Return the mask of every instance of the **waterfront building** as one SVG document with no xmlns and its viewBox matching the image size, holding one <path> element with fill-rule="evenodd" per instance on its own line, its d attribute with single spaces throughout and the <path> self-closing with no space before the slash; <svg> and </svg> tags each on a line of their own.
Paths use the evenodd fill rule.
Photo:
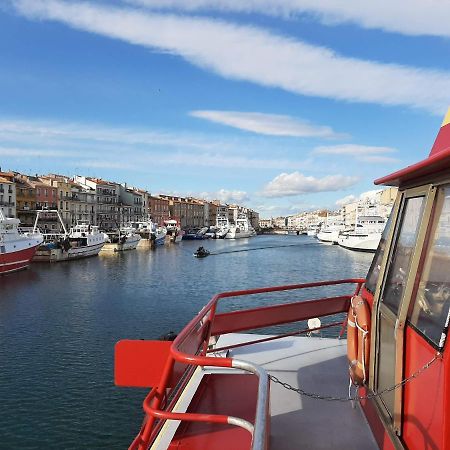
<svg viewBox="0 0 450 450">
<path fill-rule="evenodd" d="M 14 218 L 16 217 L 16 188 L 14 180 L 14 173 L 10 172 L 0 172 L 0 207 L 5 217 Z"/>
<path fill-rule="evenodd" d="M 252 209 L 248 209 L 248 218 L 252 226 L 255 230 L 259 230 L 259 213 L 255 211 Z"/>
<path fill-rule="evenodd" d="M 169 206 L 170 216 L 179 220 L 182 228 L 184 229 L 197 228 L 203 227 L 205 222 L 205 210 L 203 201 L 189 197 L 170 196 L 162 194 L 159 196 L 169 201 Z"/>
<path fill-rule="evenodd" d="M 26 181 L 33 186 L 36 196 L 36 210 L 43 210 L 50 209 L 55 210 L 57 209 L 58 197 L 56 186 L 44 182 L 41 177 L 37 176 L 27 176 Z M 60 225 L 57 216 L 53 213 L 44 213 L 41 214 L 38 226 L 43 233 L 54 232 L 60 232 Z"/>
<path fill-rule="evenodd" d="M 177 216 L 171 216 L 170 209 L 170 203 L 168 199 L 161 196 L 155 195 L 156 196 L 149 195 L 149 213 L 151 217 L 153 222 L 161 226 L 163 225 L 165 220 L 172 218 L 177 220 L 181 219 Z"/>
<path fill-rule="evenodd" d="M 97 178 L 81 176 L 76 175 L 74 179 L 76 182 L 86 189 L 91 189 L 95 190 L 96 202 L 94 224 L 107 231 L 117 229 L 119 224 L 122 223 L 121 216 L 127 215 L 131 215 L 130 206 L 121 204 L 119 206 L 119 201 L 120 185 L 116 183 Z"/>
<path fill-rule="evenodd" d="M 259 222 L 259 228 L 262 229 L 268 229 L 273 228 L 272 219 L 260 219 Z"/>
<path fill-rule="evenodd" d="M 221 204 L 220 200 L 215 200 L 208 202 L 208 220 L 209 226 L 215 226 L 217 223 L 217 219 L 218 217 L 222 217 L 227 218 L 228 216 L 228 205 Z"/>
<path fill-rule="evenodd" d="M 20 221 L 21 226 L 32 227 L 34 224 L 36 213 L 36 191 L 34 186 L 27 181 L 27 177 L 16 172 L 14 172 L 14 178 L 16 189 L 16 216 Z"/>
<path fill-rule="evenodd" d="M 280 216 L 273 219 L 273 224 L 274 228 L 280 229 L 284 229 L 287 228 L 287 224 L 288 222 L 287 218 L 283 216 Z"/>
<path fill-rule="evenodd" d="M 121 213 L 120 222 L 122 224 L 127 224 L 131 222 L 140 222 L 144 221 L 147 215 L 144 212 L 144 202 L 143 195 L 136 188 L 130 187 L 125 183 L 119 186 L 119 191 L 120 213 Z"/>
</svg>

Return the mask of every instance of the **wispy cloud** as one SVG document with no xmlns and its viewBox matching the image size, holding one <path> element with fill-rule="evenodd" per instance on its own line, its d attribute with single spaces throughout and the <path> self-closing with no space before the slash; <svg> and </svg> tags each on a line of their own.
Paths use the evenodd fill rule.
<svg viewBox="0 0 450 450">
<path fill-rule="evenodd" d="M 305 120 L 301 120 L 287 115 L 268 114 L 257 112 L 223 111 L 213 110 L 199 110 L 190 112 L 191 116 L 208 120 L 217 123 L 243 130 L 259 134 L 275 136 L 302 137 L 339 138 L 345 136 L 334 132 L 331 127 L 314 125 Z"/>
<path fill-rule="evenodd" d="M 316 178 L 312 176 L 306 176 L 298 172 L 291 173 L 282 173 L 276 177 L 265 186 L 263 190 L 262 195 L 266 197 L 281 197 L 294 196 L 302 194 L 324 192 L 337 191 L 346 188 L 355 184 L 359 179 L 359 177 L 338 175 L 332 175 L 321 178 Z"/>
<path fill-rule="evenodd" d="M 276 157 L 252 156 L 260 146 L 260 141 L 252 144 L 255 148 L 251 148 L 246 152 L 242 150 L 248 147 L 246 141 L 217 137 L 210 135 L 184 133 L 178 130 L 176 133 L 108 126 L 102 124 L 92 125 L 79 123 L 75 124 L 53 121 L 0 120 L 0 141 L 4 143 L 0 148 L 0 155 L 14 159 L 34 157 L 69 160 L 73 159 L 77 166 L 116 169 L 131 169 L 144 172 L 151 167 L 210 167 L 251 170 L 279 170 L 306 167 L 310 161 L 302 159 L 297 160 Z M 133 165 L 125 155 L 133 155 Z M 228 157 L 223 157 L 225 151 Z"/>
<path fill-rule="evenodd" d="M 370 190 L 372 191 L 367 191 L 360 194 L 359 197 L 352 194 L 344 197 L 336 201 L 336 205 L 340 207 L 341 207 L 350 203 L 356 202 L 358 200 L 371 200 L 375 198 L 376 196 L 380 191 L 381 190 Z"/>
<path fill-rule="evenodd" d="M 253 1 L 227 0 L 126 0 L 130 3 L 146 6 L 150 8 L 179 10 L 192 12 L 200 10 L 213 11 L 225 11 L 243 13 L 257 13 L 267 15 L 291 18 L 306 13 L 310 14 L 325 24 L 353 23 L 365 28 L 374 28 L 409 35 L 415 35 L 450 36 L 450 29 L 448 25 L 448 17 L 450 17 L 450 4 L 445 1 L 401 0 L 382 0 L 362 3 L 356 0 L 337 1 L 333 0 L 276 0 L 257 0 Z"/>
<path fill-rule="evenodd" d="M 350 156 L 359 161 L 370 163 L 389 163 L 398 162 L 399 159 L 385 155 L 397 152 L 396 148 L 380 146 L 370 146 L 351 144 L 341 144 L 343 145 L 323 146 L 316 147 L 313 151 L 313 154 L 337 155 L 342 156 Z"/>
<path fill-rule="evenodd" d="M 393 64 L 387 64 L 342 56 L 327 48 L 312 45 L 256 27 L 238 25 L 208 18 L 188 17 L 147 12 L 125 8 L 117 8 L 88 3 L 74 2 L 69 3 L 58 0 L 12 0 L 17 11 L 30 19 L 58 21 L 78 29 L 125 41 L 132 44 L 178 55 L 195 65 L 230 79 L 250 81 L 264 86 L 276 87 L 298 94 L 358 102 L 366 102 L 387 105 L 404 105 L 426 109 L 434 113 L 441 114 L 450 102 L 450 72 L 425 69 Z"/>
<path fill-rule="evenodd" d="M 210 200 L 219 200 L 223 203 L 241 203 L 249 200 L 250 198 L 247 192 L 239 190 L 233 190 L 221 189 L 215 192 L 203 192 L 198 195 L 198 197 L 203 198 Z"/>
</svg>

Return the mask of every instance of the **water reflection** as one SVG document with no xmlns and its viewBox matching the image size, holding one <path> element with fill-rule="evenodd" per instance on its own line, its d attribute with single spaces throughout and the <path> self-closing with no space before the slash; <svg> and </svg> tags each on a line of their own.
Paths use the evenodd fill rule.
<svg viewBox="0 0 450 450">
<path fill-rule="evenodd" d="M 261 236 L 253 239 L 208 241 L 202 244 L 212 252 L 220 254 L 197 260 L 192 255 L 199 243 L 194 241 L 150 250 L 145 249 L 59 264 L 34 264 L 29 270 L 0 278 L 1 297 L 0 306 L 0 371 L 2 378 L 0 397 L 5 414 L 1 417 L 2 441 L 4 448 L 25 447 L 29 449 L 60 448 L 63 441 L 65 449 L 92 448 L 126 448 L 137 431 L 142 418 L 141 407 L 144 391 L 117 389 L 113 386 L 113 351 L 115 342 L 124 338 L 155 338 L 171 330 L 178 331 L 217 292 L 256 287 L 365 276 L 373 255 L 321 244 L 312 238 L 304 236 Z M 219 253 L 226 251 L 287 244 L 295 246 L 234 253 Z M 231 309 L 240 307 L 242 302 L 232 299 L 226 306 Z M 257 306 L 256 298 L 249 297 L 244 301 Z M 292 295 L 276 297 L 284 301 L 292 300 Z"/>
</svg>

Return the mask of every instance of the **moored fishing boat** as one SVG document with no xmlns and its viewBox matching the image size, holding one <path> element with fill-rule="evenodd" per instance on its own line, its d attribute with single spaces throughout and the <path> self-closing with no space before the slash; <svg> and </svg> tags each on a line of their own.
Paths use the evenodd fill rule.
<svg viewBox="0 0 450 450">
<path fill-rule="evenodd" d="M 233 239 L 246 238 L 251 237 L 256 235 L 256 232 L 250 223 L 248 219 L 246 214 L 240 213 L 237 218 L 235 224 L 230 224 L 228 231 L 225 236 L 225 239 Z"/>
<path fill-rule="evenodd" d="M 38 232 L 38 225 L 40 214 L 56 214 L 60 222 L 62 231 L 58 233 L 43 233 L 43 243 L 38 247 L 32 261 L 51 262 L 57 262 L 78 259 L 98 255 L 105 242 L 104 234 L 99 231 L 98 227 L 89 224 L 85 222 L 80 222 L 68 231 L 67 230 L 61 217 L 58 210 L 43 210 L 37 212 L 33 232 Z"/>
<path fill-rule="evenodd" d="M 169 448 L 254 450 L 303 448 L 445 450 L 450 447 L 450 425 L 448 414 L 450 407 L 450 352 L 446 350 L 450 308 L 450 141 L 450 110 L 428 158 L 380 179 L 375 182 L 399 187 L 396 203 L 366 278 L 360 278 L 307 283 L 228 292 L 216 295 L 172 341 L 123 340 L 116 345 L 115 380 L 117 385 L 152 388 L 143 403 L 145 421 L 129 449 L 165 449 Z M 334 327 L 340 337 L 347 329 L 347 339 L 299 337 L 315 330 Z M 290 330 L 278 335 L 248 334 L 244 332 L 283 324 L 296 324 Z M 302 293 L 306 291 L 312 295 L 300 300 L 277 302 L 276 293 Z M 268 297 L 272 303 L 261 307 L 247 306 L 248 296 Z M 311 330 L 298 324 L 322 316 L 322 325 Z M 230 298 L 230 311 L 223 310 Z"/>
<path fill-rule="evenodd" d="M 19 228 L 20 220 L 13 218 L 6 218 L 0 207 L 0 275 L 27 268 L 38 247 L 43 241 L 43 237 L 39 232 L 31 233 L 20 233 Z"/>
<path fill-rule="evenodd" d="M 115 232 L 106 233 L 105 241 L 105 245 L 102 247 L 101 252 L 118 252 L 136 249 L 139 243 L 142 238 L 136 231 L 132 226 L 128 227 L 121 227 Z"/>
</svg>

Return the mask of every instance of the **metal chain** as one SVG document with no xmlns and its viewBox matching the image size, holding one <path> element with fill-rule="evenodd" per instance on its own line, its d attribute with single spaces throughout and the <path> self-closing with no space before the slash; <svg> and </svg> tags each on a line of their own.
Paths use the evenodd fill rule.
<svg viewBox="0 0 450 450">
<path fill-rule="evenodd" d="M 286 389 L 297 393 L 300 395 L 315 399 L 329 401 L 340 401 L 338 402 L 357 401 L 371 399 L 392 391 L 408 383 L 419 376 L 425 371 L 437 360 L 442 358 L 441 353 L 436 353 L 432 359 L 411 375 L 398 383 L 390 387 L 376 393 L 372 393 L 362 396 L 357 395 L 354 397 L 349 396 L 347 397 L 338 397 L 327 395 L 323 395 L 316 393 L 307 392 L 300 388 L 296 388 L 285 382 L 283 382 L 273 375 L 269 375 L 270 380 Z"/>
</svg>

